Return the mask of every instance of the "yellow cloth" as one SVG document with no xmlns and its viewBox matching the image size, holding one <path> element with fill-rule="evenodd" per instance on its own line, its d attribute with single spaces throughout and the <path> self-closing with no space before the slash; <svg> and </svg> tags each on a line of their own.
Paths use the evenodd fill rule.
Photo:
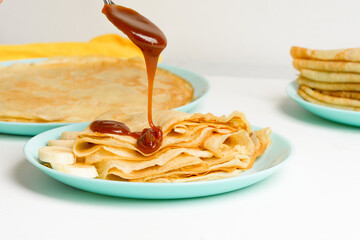
<svg viewBox="0 0 360 240">
<path fill-rule="evenodd" d="M 96 55 L 116 57 L 127 58 L 139 56 L 142 57 L 141 50 L 128 39 L 115 34 L 107 34 L 96 37 L 88 42 L 67 42 L 45 43 L 37 43 L 18 45 L 0 45 L 0 61 L 35 58 L 40 58 L 60 56 L 83 56 Z"/>
</svg>

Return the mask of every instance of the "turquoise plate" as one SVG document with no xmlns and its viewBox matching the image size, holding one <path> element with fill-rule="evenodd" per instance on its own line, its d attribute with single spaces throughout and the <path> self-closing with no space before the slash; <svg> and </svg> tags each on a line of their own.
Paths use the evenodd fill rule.
<svg viewBox="0 0 360 240">
<path fill-rule="evenodd" d="M 208 81 L 203 77 L 187 70 L 172 66 L 164 64 L 159 64 L 159 67 L 168 70 L 173 73 L 181 77 L 190 82 L 194 89 L 194 97 L 190 103 L 180 107 L 176 108 L 176 110 L 188 112 L 189 111 L 202 101 L 207 94 L 209 90 L 210 86 Z M 12 122 L 8 122 L 0 121 L 0 133 L 12 134 L 21 135 L 28 135 L 32 136 L 48 130 L 54 128 L 66 125 L 69 125 L 69 123 L 30 123 Z M 42 58 L 38 59 L 32 59 L 0 62 L 0 66 L 9 66 L 16 63 L 31 63 L 40 62 L 46 60 L 46 58 Z"/>
<path fill-rule="evenodd" d="M 297 94 L 298 86 L 295 80 L 287 85 L 286 90 L 287 94 L 296 102 L 301 106 L 312 113 L 324 118 L 337 122 L 341 123 L 360 127 L 360 112 L 340 109 L 323 106 L 312 103 L 305 100 Z"/>
<path fill-rule="evenodd" d="M 84 129 L 88 123 L 78 123 L 50 130 L 40 134 L 30 139 L 26 144 L 24 148 L 24 152 L 27 159 L 36 167 L 48 175 L 64 183 L 76 188 L 95 193 L 121 197 L 151 199 L 165 199 L 188 198 L 205 196 L 223 193 L 246 187 L 262 180 L 266 178 L 278 170 L 290 159 L 294 151 L 291 143 L 282 136 L 275 133 L 271 133 L 272 143 L 263 155 L 257 159 L 252 169 L 245 171 L 236 177 L 217 180 L 183 183 L 137 183 L 83 178 L 53 170 L 38 163 L 38 152 L 40 148 L 47 145 L 48 140 L 53 139 L 58 139 L 63 131 L 80 131 Z"/>
</svg>

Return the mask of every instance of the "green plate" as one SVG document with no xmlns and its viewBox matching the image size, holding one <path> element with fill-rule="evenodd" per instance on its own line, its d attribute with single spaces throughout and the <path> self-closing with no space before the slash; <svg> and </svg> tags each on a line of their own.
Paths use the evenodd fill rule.
<svg viewBox="0 0 360 240">
<path fill-rule="evenodd" d="M 84 178 L 75 176 L 57 171 L 41 165 L 38 161 L 38 152 L 40 148 L 47 145 L 48 140 L 53 139 L 58 139 L 63 131 L 80 131 L 84 129 L 88 123 L 78 123 L 50 130 L 40 134 L 30 139 L 26 144 L 24 148 L 24 152 L 27 159 L 36 167 L 51 177 L 55 178 L 59 181 L 79 189 L 100 194 L 122 197 L 150 199 L 166 199 L 189 198 L 205 196 L 223 193 L 246 187 L 262 180 L 266 178 L 278 170 L 290 159 L 294 151 L 291 143 L 286 139 L 280 135 L 275 133 L 271 133 L 272 143 L 263 155 L 257 159 L 252 169 L 245 171 L 236 177 L 217 180 L 183 183 L 137 183 Z"/>
<path fill-rule="evenodd" d="M 312 103 L 305 100 L 297 93 L 298 89 L 298 85 L 295 80 L 287 85 L 286 90 L 287 94 L 296 102 L 301 106 L 312 113 L 324 118 L 337 122 L 341 123 L 360 127 L 360 112 L 340 109 L 323 106 Z"/>
<path fill-rule="evenodd" d="M 183 106 L 176 108 L 176 110 L 188 112 L 202 101 L 207 94 L 209 90 L 210 86 L 208 81 L 203 77 L 197 74 L 184 69 L 164 64 L 159 64 L 159 67 L 168 70 L 173 73 L 181 77 L 190 82 L 194 89 L 194 96 L 191 102 Z M 54 128 L 66 125 L 69 125 L 69 123 L 32 123 L 10 122 L 0 121 L 0 133 L 12 134 L 21 135 L 28 135 L 32 136 L 48 130 Z M 32 59 L 0 62 L 0 66 L 9 66 L 16 63 L 33 63 L 40 62 L 46 60 L 46 58 L 41 58 L 37 59 Z"/>
</svg>

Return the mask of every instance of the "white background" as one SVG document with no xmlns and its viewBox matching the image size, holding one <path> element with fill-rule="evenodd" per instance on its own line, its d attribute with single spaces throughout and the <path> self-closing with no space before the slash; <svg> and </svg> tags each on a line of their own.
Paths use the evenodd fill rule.
<svg viewBox="0 0 360 240">
<path fill-rule="evenodd" d="M 359 128 L 334 123 L 311 114 L 290 100 L 285 93 L 285 85 L 296 76 L 292 69 L 289 50 L 292 45 L 319 48 L 359 47 L 360 1 L 333 1 L 229 0 L 218 1 L 210 0 L 118 0 L 117 2 L 141 12 L 163 29 L 168 38 L 168 47 L 164 53 L 164 62 L 190 69 L 205 75 L 212 84 L 211 91 L 203 103 L 193 111 L 227 114 L 236 109 L 245 112 L 251 123 L 261 126 L 269 126 L 275 131 L 288 137 L 296 147 L 296 155 L 288 165 L 267 180 L 243 190 L 211 197 L 168 201 L 127 199 L 103 196 L 74 189 L 47 177 L 26 161 L 21 149 L 28 138 L 0 134 L 0 239 L 182 239 L 206 240 L 239 239 L 360 239 L 360 181 Z M 100 34 L 118 32 L 101 13 L 102 0 L 5 0 L 0 6 L 0 44 L 14 44 L 55 41 L 86 41 Z"/>
<path fill-rule="evenodd" d="M 164 62 L 194 70 L 202 73 L 257 76 L 269 76 L 289 78 L 295 74 L 291 70 L 291 59 L 289 55 L 289 49 L 293 45 L 317 48 L 331 48 L 358 47 L 360 38 L 358 27 L 360 20 L 360 1 L 338 0 L 233 0 L 117 0 L 116 3 L 135 9 L 156 23 L 165 33 L 168 39 L 168 46 L 164 53 Z M 100 34 L 118 32 L 100 11 L 103 5 L 102 0 L 5 0 L 0 7 L 0 44 L 16 44 L 34 42 L 65 41 L 86 41 Z M 274 68 L 278 73 L 273 73 Z"/>
</svg>

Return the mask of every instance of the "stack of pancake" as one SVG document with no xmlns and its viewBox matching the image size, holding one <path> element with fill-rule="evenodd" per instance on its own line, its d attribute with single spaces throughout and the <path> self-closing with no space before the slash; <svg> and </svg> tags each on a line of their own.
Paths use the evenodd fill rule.
<svg viewBox="0 0 360 240">
<path fill-rule="evenodd" d="M 291 47 L 291 56 L 294 58 L 293 65 L 296 69 L 300 71 L 300 75 L 297 80 L 299 87 L 298 94 L 307 101 L 320 105 L 348 110 L 360 111 L 360 48 L 343 49 L 335 50 L 315 50 L 298 47 Z"/>
<path fill-rule="evenodd" d="M 242 112 L 234 112 L 228 116 L 217 117 L 211 114 L 192 114 L 171 110 L 154 111 L 154 123 L 163 130 L 163 141 L 161 146 L 156 152 L 148 154 L 142 152 L 137 148 L 136 139 L 125 135 L 109 134 L 94 132 L 88 127 L 83 132 L 64 132 L 59 140 L 50 140 L 48 145 L 39 150 L 39 160 L 53 169 L 78 176 L 111 180 L 137 182 L 185 182 L 217 179 L 237 176 L 241 171 L 251 168 L 256 158 L 262 155 L 271 142 L 269 128 L 254 131 Z M 97 120 L 113 120 L 121 122 L 127 125 L 131 131 L 140 131 L 148 126 L 146 113 L 124 114 L 118 111 L 111 111 L 100 116 Z"/>
</svg>

